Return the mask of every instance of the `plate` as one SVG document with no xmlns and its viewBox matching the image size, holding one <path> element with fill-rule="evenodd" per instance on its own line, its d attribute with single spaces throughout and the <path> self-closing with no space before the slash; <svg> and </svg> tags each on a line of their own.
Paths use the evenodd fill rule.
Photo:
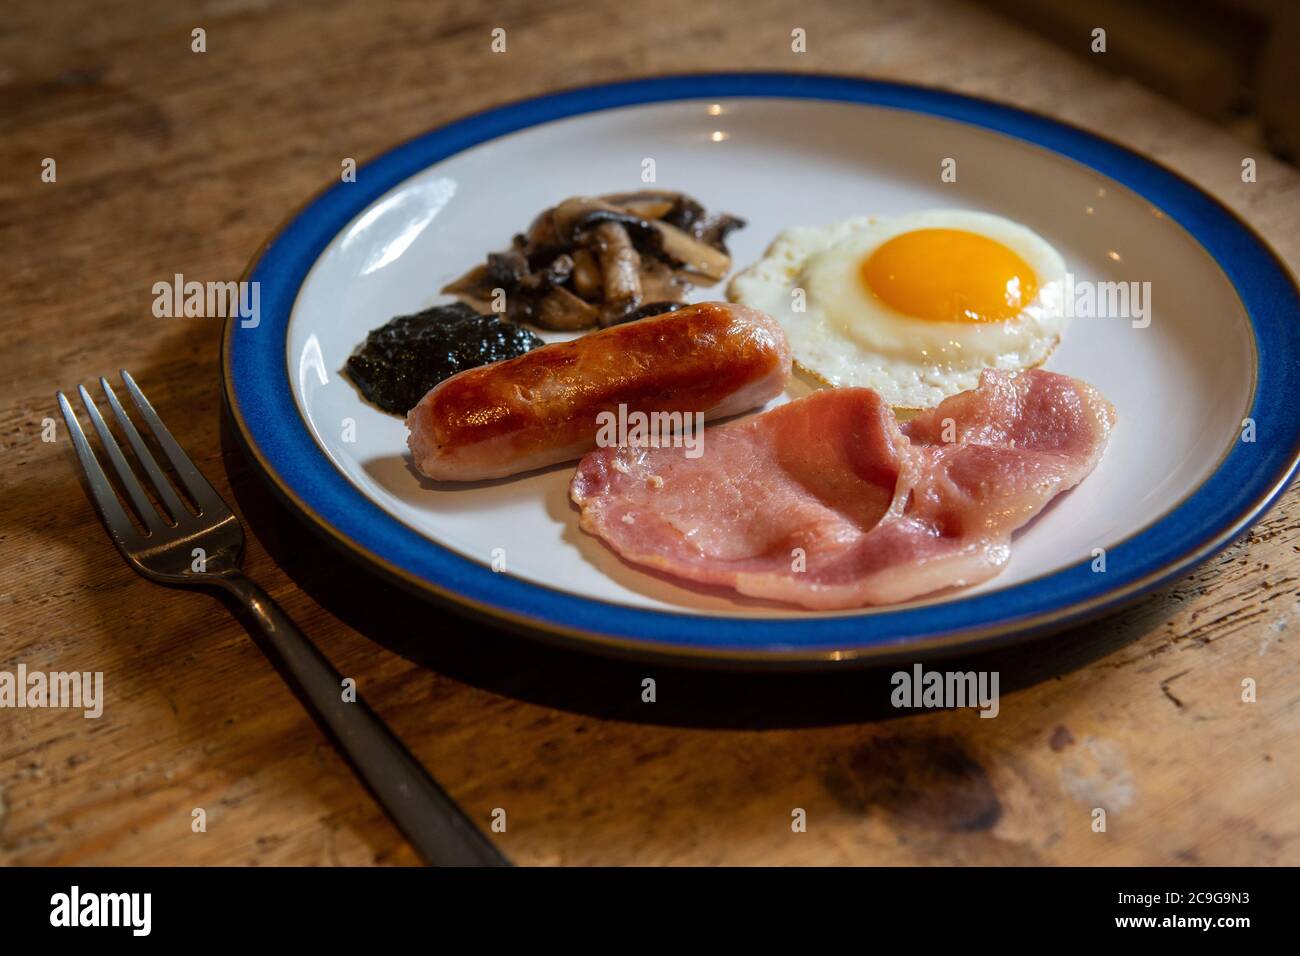
<svg viewBox="0 0 1300 956">
<path fill-rule="evenodd" d="M 655 78 L 573 90 L 507 105 L 441 127 L 380 156 L 311 200 L 257 255 L 244 278 L 260 284 L 258 323 L 228 320 L 223 345 L 225 395 L 238 432 L 265 479 L 305 518 L 357 557 L 411 588 L 520 630 L 624 655 L 756 666 L 896 661 L 984 647 L 1048 631 L 1107 612 L 1176 577 L 1231 542 L 1280 495 L 1299 459 L 1300 293 L 1281 261 L 1248 226 L 1186 179 L 1116 144 L 1045 117 L 949 92 L 847 77 L 797 74 L 714 74 Z M 1015 536 L 1010 565 L 992 582 L 906 605 L 848 612 L 812 613 L 682 584 L 624 563 L 579 527 L 566 493 L 571 463 L 515 479 L 453 487 L 422 482 L 409 467 L 403 422 L 366 404 L 340 369 L 368 330 L 445 299 L 436 291 L 521 230 L 536 212 L 570 195 L 638 189 L 651 169 L 658 188 L 681 190 L 750 222 L 730 242 L 736 268 L 747 266 L 787 226 L 930 208 L 966 208 L 996 213 L 1029 226 L 1060 250 L 1076 283 L 1134 283 L 1151 308 L 1141 319 L 1076 317 L 1046 367 L 1088 380 L 1116 405 L 1119 422 L 1097 471 Z M 722 298 L 722 285 L 697 291 L 696 299 Z"/>
</svg>

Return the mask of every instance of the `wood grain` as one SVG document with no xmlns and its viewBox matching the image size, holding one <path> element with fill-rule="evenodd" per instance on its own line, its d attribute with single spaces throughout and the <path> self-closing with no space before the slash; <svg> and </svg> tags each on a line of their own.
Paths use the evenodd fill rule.
<svg viewBox="0 0 1300 956">
<path fill-rule="evenodd" d="M 501 847 L 520 864 L 997 863 L 1300 864 L 1298 767 L 1300 503 L 1294 491 L 1249 535 L 1193 575 L 1112 619 L 978 662 L 1002 672 L 1001 716 L 983 721 L 970 711 L 904 716 L 888 706 L 888 675 L 730 676 L 613 663 L 540 647 L 426 607 L 353 570 L 279 508 L 251 474 L 220 421 L 217 319 L 153 319 L 151 285 L 178 272 L 199 280 L 236 278 L 261 241 L 307 195 L 337 177 L 342 157 L 361 159 L 466 111 L 558 87 L 665 71 L 765 68 L 859 73 L 946 86 L 1049 112 L 1145 150 L 1221 197 L 1266 236 L 1294 268 L 1300 257 L 1300 174 L 1260 154 L 1257 183 L 1240 182 L 1241 159 L 1253 149 L 1088 62 L 1084 40 L 1074 58 L 978 8 L 942 2 L 864 4 L 643 2 L 472 5 L 455 3 L 136 2 L 107 15 L 93 2 L 8 3 L 0 37 L 0 303 L 1 669 L 103 670 L 108 703 L 99 721 L 61 710 L 0 710 L 0 864 L 414 864 L 415 859 L 236 621 L 215 597 L 155 587 L 130 571 L 110 548 L 78 483 L 68 442 L 40 440 L 55 390 L 129 367 L 207 475 L 238 507 L 250 536 L 248 567 L 477 819 L 508 811 Z M 507 28 L 508 53 L 488 51 L 493 27 Z M 1108 832 L 1092 833 L 1092 807 L 1108 808 Z M 657 678 L 658 703 L 640 702 L 644 676 Z M 792 28 L 807 29 L 808 53 L 790 52 Z M 207 53 L 190 52 L 190 30 L 207 29 Z M 42 158 L 57 159 L 57 183 L 40 182 Z M 1241 702 L 1242 678 L 1258 681 L 1258 702 Z M 207 833 L 190 832 L 194 807 L 206 809 Z M 807 811 L 807 833 L 791 832 L 792 809 Z"/>
</svg>

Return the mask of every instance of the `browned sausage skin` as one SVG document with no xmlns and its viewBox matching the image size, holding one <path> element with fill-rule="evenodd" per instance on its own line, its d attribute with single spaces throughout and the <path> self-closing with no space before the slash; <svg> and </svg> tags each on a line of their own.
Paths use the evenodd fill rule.
<svg viewBox="0 0 1300 956">
<path fill-rule="evenodd" d="M 778 323 L 760 311 L 737 304 L 708 303 L 610 328 L 569 342 L 547 345 L 513 359 L 461 372 L 435 386 L 408 415 L 409 444 L 417 470 L 436 480 L 469 481 L 501 477 L 576 458 L 595 447 L 599 415 L 626 406 L 627 412 L 703 412 L 706 419 L 725 417 L 760 405 L 783 391 L 791 370 L 790 348 Z"/>
</svg>

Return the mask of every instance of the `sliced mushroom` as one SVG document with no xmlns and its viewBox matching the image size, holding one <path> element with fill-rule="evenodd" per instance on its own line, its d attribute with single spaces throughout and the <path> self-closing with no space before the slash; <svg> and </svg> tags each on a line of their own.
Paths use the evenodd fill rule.
<svg viewBox="0 0 1300 956">
<path fill-rule="evenodd" d="M 642 297 L 645 302 L 654 302 L 675 301 L 684 303 L 692 285 L 663 261 L 642 256 L 641 280 Z"/>
<path fill-rule="evenodd" d="M 615 323 L 667 310 L 686 301 L 693 282 L 711 284 L 722 279 L 731 268 L 724 238 L 743 221 L 725 214 L 710 216 L 698 202 L 681 193 L 655 189 L 595 196 L 574 196 L 536 215 L 526 232 L 514 236 L 510 249 L 489 255 L 486 261 L 443 289 L 479 310 L 499 299 L 494 290 L 506 290 L 506 316 L 515 322 L 534 322 L 547 328 L 571 330 Z"/>
<path fill-rule="evenodd" d="M 688 233 L 665 222 L 655 220 L 652 224 L 662 236 L 662 250 L 664 255 L 687 272 L 708 278 L 712 282 L 720 281 L 730 269 L 730 256 L 697 239 Z"/>
<path fill-rule="evenodd" d="M 667 218 L 669 214 L 685 197 L 679 192 L 656 190 L 601 195 L 598 199 L 626 210 L 631 214 L 647 220 Z"/>
<path fill-rule="evenodd" d="M 598 324 L 600 312 L 597 308 L 570 292 L 562 286 L 556 286 L 547 293 L 533 313 L 533 321 L 543 328 L 560 331 L 574 331 L 590 328 Z"/>
<path fill-rule="evenodd" d="M 668 224 L 676 227 L 723 253 L 727 253 L 726 238 L 733 231 L 746 225 L 744 220 L 726 213 L 708 215 L 702 206 L 688 196 L 683 195 L 670 211 L 660 218 Z"/>
<path fill-rule="evenodd" d="M 723 213 L 710 216 L 703 220 L 698 222 L 692 232 L 699 239 L 709 245 L 727 254 L 726 239 L 730 233 L 745 226 L 746 220 Z"/>
<path fill-rule="evenodd" d="M 573 254 L 574 266 L 572 278 L 574 291 L 584 299 L 595 301 L 600 299 L 603 293 L 601 270 L 594 255 L 587 248 L 576 248 Z"/>
<path fill-rule="evenodd" d="M 635 308 L 641 303 L 642 287 L 640 278 L 641 258 L 634 247 L 624 226 L 619 222 L 609 221 L 600 224 L 592 231 L 592 240 L 597 258 L 600 264 L 604 290 L 604 315 L 625 313 Z"/>
<path fill-rule="evenodd" d="M 517 286 L 527 292 L 541 293 L 566 283 L 572 274 L 574 261 L 566 252 L 552 258 L 546 266 L 527 274 L 517 282 Z"/>
<path fill-rule="evenodd" d="M 594 230 L 603 223 L 614 222 L 621 224 L 638 247 L 646 251 L 657 252 L 662 241 L 652 222 L 641 218 L 600 200 L 581 197 L 566 201 L 556 208 L 554 218 L 555 230 L 570 243 L 580 242 L 584 235 Z"/>
<path fill-rule="evenodd" d="M 515 247 L 502 253 L 492 253 L 488 254 L 486 279 L 498 287 L 510 288 L 522 281 L 529 274 L 529 265 L 527 257 Z"/>
<path fill-rule="evenodd" d="M 604 327 L 633 321 L 678 310 L 685 307 L 685 303 L 677 301 L 647 302 L 635 309 L 616 315 L 607 316 L 602 314 L 601 325 Z"/>
<path fill-rule="evenodd" d="M 618 220 L 636 228 L 644 221 L 612 205 L 591 197 L 573 197 L 557 205 L 552 212 L 552 220 L 555 233 L 559 236 L 562 243 L 571 243 L 578 239 L 582 233 L 590 230 L 601 221 Z"/>
<path fill-rule="evenodd" d="M 702 205 L 690 197 L 680 194 L 671 209 L 659 218 L 671 225 L 693 234 L 695 224 L 706 216 L 706 211 Z"/>
<path fill-rule="evenodd" d="M 516 237 L 516 245 L 522 237 L 523 244 L 532 249 L 543 248 L 558 248 L 563 246 L 568 238 L 562 238 L 555 226 L 554 208 L 543 211 L 535 217 L 526 234 L 521 237 Z"/>
</svg>

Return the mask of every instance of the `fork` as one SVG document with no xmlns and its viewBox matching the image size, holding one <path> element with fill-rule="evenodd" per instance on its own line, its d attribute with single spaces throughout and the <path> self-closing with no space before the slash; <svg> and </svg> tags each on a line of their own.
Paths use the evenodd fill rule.
<svg viewBox="0 0 1300 956">
<path fill-rule="evenodd" d="M 133 523 L 99 462 L 66 395 L 61 391 L 56 395 L 88 484 L 89 494 L 113 542 L 130 565 L 147 578 L 166 585 L 222 588 L 243 604 L 266 641 L 262 649 L 292 680 L 359 776 L 427 864 L 441 866 L 509 866 L 508 861 L 461 810 L 383 722 L 359 697 L 350 702 L 343 700 L 343 678 L 261 587 L 240 572 L 245 535 L 238 519 L 181 448 L 130 375 L 122 369 L 122 381 L 139 414 L 196 509 L 196 515 L 181 500 L 105 377 L 98 379 L 108 403 L 162 509 L 154 506 L 88 391 L 78 385 L 79 394 L 111 466 L 143 529 Z"/>
</svg>

